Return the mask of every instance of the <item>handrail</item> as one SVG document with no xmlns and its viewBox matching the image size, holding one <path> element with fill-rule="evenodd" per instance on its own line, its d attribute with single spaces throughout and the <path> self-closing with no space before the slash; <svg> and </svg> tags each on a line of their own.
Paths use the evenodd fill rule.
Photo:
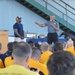
<svg viewBox="0 0 75 75">
<path fill-rule="evenodd" d="M 43 1 L 54 8 L 60 12 L 65 15 L 72 20 L 75 21 L 75 19 L 72 18 L 61 11 L 49 3 L 44 0 Z"/>
<path fill-rule="evenodd" d="M 59 0 L 68 6 L 75 11 L 75 8 L 74 8 L 62 0 Z"/>
<path fill-rule="evenodd" d="M 54 0 L 51 0 L 60 6 L 65 9 L 71 13 L 75 16 L 75 14 L 63 6 Z"/>
</svg>

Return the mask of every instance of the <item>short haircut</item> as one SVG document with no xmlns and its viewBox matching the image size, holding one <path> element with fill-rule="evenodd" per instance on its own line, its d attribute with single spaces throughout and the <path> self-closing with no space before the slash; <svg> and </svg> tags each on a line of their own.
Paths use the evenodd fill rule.
<svg viewBox="0 0 75 75">
<path fill-rule="evenodd" d="M 44 51 L 45 51 L 49 50 L 49 44 L 47 42 L 43 42 L 41 45 L 40 49 Z"/>
<path fill-rule="evenodd" d="M 41 56 L 41 52 L 38 48 L 34 47 L 33 49 L 32 47 L 32 56 L 30 57 L 35 58 L 39 58 Z"/>
<path fill-rule="evenodd" d="M 35 47 L 36 47 L 40 49 L 40 45 L 37 43 L 35 43 Z"/>
<path fill-rule="evenodd" d="M 49 71 L 49 75 L 74 75 L 73 72 L 74 74 L 75 64 L 75 60 L 73 56 L 70 52 L 64 51 L 58 51 L 54 53 L 50 56 L 50 57 L 47 63 L 47 66 Z"/>
<path fill-rule="evenodd" d="M 29 44 L 24 42 L 20 42 L 16 44 L 13 49 L 13 55 L 17 58 L 23 58 L 21 59 L 25 58 L 24 59 L 30 56 L 31 56 L 32 52 L 32 50 Z"/>
<path fill-rule="evenodd" d="M 73 43 L 72 39 L 70 39 L 67 41 L 67 45 L 68 47 L 73 46 L 74 42 Z"/>
<path fill-rule="evenodd" d="M 60 51 L 64 49 L 63 43 L 61 42 L 56 42 L 54 45 L 54 51 Z"/>
<path fill-rule="evenodd" d="M 0 42 L 0 50 L 2 48 L 2 44 Z"/>
<path fill-rule="evenodd" d="M 15 45 L 19 42 L 15 41 L 14 40 L 13 45 Z"/>
<path fill-rule="evenodd" d="M 56 16 L 53 14 L 49 15 L 52 16 Z"/>
<path fill-rule="evenodd" d="M 28 43 L 32 48 L 34 45 L 33 41 L 30 40 Z"/>
<path fill-rule="evenodd" d="M 67 43 L 66 42 L 62 42 L 61 43 L 63 46 L 64 49 L 67 45 Z"/>
<path fill-rule="evenodd" d="M 50 17 L 52 16 L 55 17 L 55 15 L 53 14 L 51 14 Z"/>
<path fill-rule="evenodd" d="M 9 42 L 7 45 L 8 49 L 8 51 L 13 51 L 13 42 Z"/>
</svg>

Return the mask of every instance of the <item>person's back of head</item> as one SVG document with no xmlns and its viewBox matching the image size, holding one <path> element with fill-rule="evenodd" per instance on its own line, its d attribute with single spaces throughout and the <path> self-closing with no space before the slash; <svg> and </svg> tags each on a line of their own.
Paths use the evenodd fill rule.
<svg viewBox="0 0 75 75">
<path fill-rule="evenodd" d="M 14 61 L 20 61 L 21 64 L 23 60 L 24 62 L 24 60 L 28 62 L 32 53 L 32 50 L 29 44 L 24 42 L 20 42 L 18 43 L 14 46 L 12 56 L 13 54 Z"/>
<path fill-rule="evenodd" d="M 32 59 L 33 59 L 37 61 L 39 61 L 41 55 L 41 51 L 37 48 L 35 47 L 33 48 L 32 49 L 32 57 L 31 55 Z"/>
<path fill-rule="evenodd" d="M 34 45 L 33 41 L 30 40 L 28 43 L 31 47 L 34 47 Z"/>
<path fill-rule="evenodd" d="M 0 51 L 2 48 L 2 44 L 0 42 Z"/>
<path fill-rule="evenodd" d="M 19 43 L 16 41 L 14 41 L 13 44 L 13 49 L 15 45 Z"/>
<path fill-rule="evenodd" d="M 70 52 L 64 51 L 56 51 L 58 52 L 53 53 L 49 59 L 47 63 L 47 66 L 49 71 L 49 75 L 74 75 L 75 64 L 75 60 L 73 56 Z"/>
<path fill-rule="evenodd" d="M 49 44 L 47 42 L 43 42 L 41 45 L 40 49 L 44 52 L 49 50 Z"/>
<path fill-rule="evenodd" d="M 40 49 L 40 44 L 39 43 L 35 43 L 35 47 L 36 47 Z"/>
<path fill-rule="evenodd" d="M 39 62 L 40 57 L 41 55 L 41 51 L 37 48 L 32 48 L 32 57 L 30 58 L 32 58 L 29 63 L 30 69 L 35 70 L 39 70 L 39 74 L 42 75 L 48 75 L 48 71 L 46 65 L 43 64 Z"/>
<path fill-rule="evenodd" d="M 13 46 L 14 46 L 19 42 L 15 41 L 13 42 Z"/>
<path fill-rule="evenodd" d="M 60 51 L 64 50 L 64 46 L 62 42 L 56 42 L 54 45 L 54 53 L 56 51 Z"/>
<path fill-rule="evenodd" d="M 40 75 L 38 73 L 30 71 L 29 68 L 28 63 L 32 53 L 32 50 L 29 44 L 24 42 L 20 42 L 18 43 L 14 46 L 12 54 L 14 61 L 13 65 L 3 69 L 0 69 L 3 71 L 0 71 L 0 75 L 1 74 L 7 73 L 8 75 L 12 74 L 11 75 L 15 74 L 22 75 Z M 10 59 L 11 59 L 11 58 L 10 57 Z M 9 61 L 8 60 L 8 62 L 9 62 Z"/>
<path fill-rule="evenodd" d="M 13 42 L 9 42 L 7 45 L 8 51 L 11 51 L 12 53 L 13 49 Z"/>
<path fill-rule="evenodd" d="M 74 41 L 70 38 L 67 42 L 67 47 L 70 47 L 74 45 L 73 42 Z"/>
<path fill-rule="evenodd" d="M 61 43 L 63 46 L 63 50 L 65 51 L 67 47 L 67 43 L 65 42 L 61 42 Z"/>
</svg>

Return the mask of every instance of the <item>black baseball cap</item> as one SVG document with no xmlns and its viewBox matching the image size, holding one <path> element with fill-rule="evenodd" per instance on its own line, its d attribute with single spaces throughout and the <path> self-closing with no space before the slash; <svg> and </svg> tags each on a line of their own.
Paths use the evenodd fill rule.
<svg viewBox="0 0 75 75">
<path fill-rule="evenodd" d="M 20 19 L 22 18 L 18 16 L 16 18 Z"/>
</svg>

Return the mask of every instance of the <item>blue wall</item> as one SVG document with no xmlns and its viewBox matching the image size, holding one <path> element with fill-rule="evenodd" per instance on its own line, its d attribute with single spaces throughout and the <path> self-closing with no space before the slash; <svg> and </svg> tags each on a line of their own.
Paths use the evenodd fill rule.
<svg viewBox="0 0 75 75">
<path fill-rule="evenodd" d="M 33 32 L 39 34 L 45 34 L 46 36 L 47 32 L 47 28 L 45 27 L 46 28 L 41 28 L 34 23 L 36 21 L 41 22 L 39 23 L 43 23 L 47 21 L 36 14 L 25 7 L 19 3 L 14 0 L 0 0 L 0 30 L 8 30 L 9 31 L 9 35 L 13 35 L 13 25 L 16 21 L 15 22 L 15 17 L 18 16 L 22 17 L 22 24 L 24 25 L 24 29 L 26 33 L 28 31 L 29 32 Z"/>
</svg>

